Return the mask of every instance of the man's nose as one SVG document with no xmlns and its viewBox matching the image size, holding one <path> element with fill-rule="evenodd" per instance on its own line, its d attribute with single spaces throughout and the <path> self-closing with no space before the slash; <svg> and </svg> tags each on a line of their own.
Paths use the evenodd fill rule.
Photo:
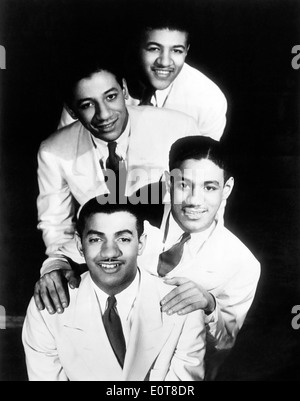
<svg viewBox="0 0 300 401">
<path fill-rule="evenodd" d="M 116 259 L 123 255 L 121 251 L 115 242 L 106 242 L 102 244 L 102 245 L 100 253 L 101 254 L 101 258 L 105 260 L 108 259 Z"/>
<path fill-rule="evenodd" d="M 165 67 L 169 67 L 172 63 L 172 59 L 169 51 L 166 50 L 161 52 L 160 56 L 157 61 L 160 66 Z"/>
<path fill-rule="evenodd" d="M 112 112 L 110 108 L 104 103 L 103 104 L 96 106 L 96 112 L 95 110 L 94 120 L 98 122 L 109 120 L 112 115 Z"/>
<path fill-rule="evenodd" d="M 187 199 L 187 203 L 190 205 L 199 207 L 199 206 L 203 205 L 205 199 L 205 195 L 203 190 L 198 188 L 194 188 L 190 193 Z"/>
</svg>

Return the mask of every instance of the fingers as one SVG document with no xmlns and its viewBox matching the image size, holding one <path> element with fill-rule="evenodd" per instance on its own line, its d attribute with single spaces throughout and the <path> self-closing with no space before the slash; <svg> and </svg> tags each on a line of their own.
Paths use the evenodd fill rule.
<svg viewBox="0 0 300 401">
<path fill-rule="evenodd" d="M 38 309 L 41 311 L 45 309 L 45 305 L 40 295 L 40 288 L 38 284 L 39 283 L 37 283 L 34 290 L 34 297 L 35 303 Z"/>
<path fill-rule="evenodd" d="M 178 301 L 180 302 L 181 301 L 181 297 L 180 296 L 185 292 L 191 289 L 195 288 L 195 284 L 193 282 L 186 280 L 187 281 L 183 284 L 172 290 L 170 293 L 165 296 L 161 302 L 162 306 L 169 305 L 169 303 L 175 302 L 175 305 Z"/>
<path fill-rule="evenodd" d="M 203 309 L 207 308 L 208 303 L 206 298 L 199 287 L 195 286 L 197 285 L 189 280 L 169 293 L 161 302 L 162 306 L 162 311 L 170 315 L 177 313 L 180 315 L 185 315 L 192 312 L 196 310 Z M 180 282 L 184 282 L 181 279 Z"/>
<path fill-rule="evenodd" d="M 56 312 L 60 314 L 64 312 L 64 309 L 68 307 L 69 303 L 69 297 L 68 288 L 64 277 L 61 271 L 54 271 L 44 276 L 40 279 L 36 285 L 35 290 L 35 296 L 34 296 L 36 304 L 39 310 L 43 310 L 46 308 L 49 314 L 55 314 Z"/>
</svg>

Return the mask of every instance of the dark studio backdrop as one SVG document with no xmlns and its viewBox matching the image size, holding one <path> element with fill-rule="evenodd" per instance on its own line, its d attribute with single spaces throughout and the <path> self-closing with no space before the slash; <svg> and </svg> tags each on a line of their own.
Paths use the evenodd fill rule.
<svg viewBox="0 0 300 401">
<path fill-rule="evenodd" d="M 188 61 L 213 79 L 223 90 L 229 102 L 228 123 L 224 139 L 236 156 L 235 167 L 236 187 L 227 209 L 227 224 L 249 247 L 262 263 L 262 275 L 256 298 L 233 351 L 220 373 L 218 380 L 300 380 L 300 331 L 292 328 L 292 306 L 300 305 L 299 252 L 299 166 L 299 118 L 300 112 L 299 85 L 300 71 L 292 68 L 292 47 L 300 44 L 299 30 L 300 22 L 299 2 L 290 0 L 172 0 L 172 6 L 181 13 L 187 7 L 192 9 L 191 28 L 194 37 Z M 37 225 L 36 199 L 38 194 L 36 175 L 36 156 L 40 142 L 53 132 L 57 126 L 63 102 L 59 91 L 59 74 L 69 53 L 74 53 L 83 45 L 100 52 L 109 45 L 121 57 L 128 41 L 132 40 L 135 25 L 142 13 L 155 9 L 163 1 L 129 0 L 0 0 L 0 45 L 5 46 L 7 55 L 6 70 L 0 70 L 0 126 L 1 130 L 0 167 L 1 230 L 0 237 L 0 304 L 6 308 L 7 316 L 24 316 L 44 257 L 44 246 Z M 9 328 L 0 331 L 0 380 L 27 380 L 20 337 L 20 329 Z"/>
</svg>

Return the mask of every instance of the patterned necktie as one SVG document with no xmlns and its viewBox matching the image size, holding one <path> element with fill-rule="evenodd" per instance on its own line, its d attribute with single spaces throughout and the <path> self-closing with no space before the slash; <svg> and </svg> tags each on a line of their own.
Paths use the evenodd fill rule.
<svg viewBox="0 0 300 401">
<path fill-rule="evenodd" d="M 185 243 L 191 239 L 191 234 L 187 233 L 184 233 L 179 243 L 176 244 L 171 248 L 167 251 L 164 252 L 160 254 L 158 268 L 158 274 L 162 277 L 166 276 L 166 275 L 174 269 L 180 262 L 182 258 Z"/>
<path fill-rule="evenodd" d="M 116 305 L 117 302 L 115 296 L 108 297 L 108 305 L 106 310 L 103 316 L 103 321 L 106 332 L 111 345 L 121 367 L 123 368 L 125 359 L 126 351 L 126 345 L 125 338 L 123 333 L 121 321 L 119 316 L 117 312 Z"/>
<path fill-rule="evenodd" d="M 139 106 L 154 106 L 151 101 L 152 98 L 155 93 L 156 90 L 153 88 L 149 88 L 145 89 L 141 100 Z"/>
</svg>

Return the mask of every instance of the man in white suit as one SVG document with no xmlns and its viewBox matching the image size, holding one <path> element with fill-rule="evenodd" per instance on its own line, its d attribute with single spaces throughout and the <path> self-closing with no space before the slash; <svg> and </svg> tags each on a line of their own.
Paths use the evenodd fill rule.
<svg viewBox="0 0 300 401">
<path fill-rule="evenodd" d="M 104 197 L 88 201 L 82 209 L 78 223 L 78 249 L 85 258 L 89 272 L 83 275 L 80 288 L 72 292 L 70 308 L 62 315 L 50 315 L 46 312 L 39 312 L 33 300 L 30 304 L 23 330 L 23 336 L 29 379 L 33 381 L 166 381 L 198 381 L 204 379 L 205 329 L 203 313 L 198 311 L 186 316 L 169 316 L 161 311 L 160 300 L 170 289 L 159 279 L 139 270 L 137 266 L 137 256 L 142 254 L 146 241 L 143 231 L 144 222 L 137 206 L 127 205 L 109 205 Z"/>
<path fill-rule="evenodd" d="M 69 79 L 66 83 L 65 96 L 69 110 L 79 121 L 57 132 L 41 144 L 38 156 L 38 177 L 40 193 L 38 199 L 38 227 L 43 233 L 43 237 L 46 247 L 46 253 L 49 257 L 56 252 L 60 246 L 73 239 L 77 208 L 93 197 L 104 194 L 113 195 L 107 184 L 111 182 L 116 185 L 112 175 L 107 175 L 108 171 L 115 173 L 119 168 L 120 180 L 125 187 L 126 195 L 130 195 L 146 184 L 159 181 L 167 167 L 169 147 L 179 138 L 189 135 L 198 135 L 198 129 L 194 120 L 190 117 L 174 111 L 160 110 L 149 107 L 126 107 L 125 100 L 128 95 L 128 89 L 117 68 L 109 63 L 100 65 L 92 60 L 87 60 L 83 70 L 80 65 L 69 71 Z M 50 258 L 43 265 L 42 274 L 53 270 L 57 263 Z M 117 167 L 112 166 L 116 159 Z"/>
<path fill-rule="evenodd" d="M 133 63 L 131 58 L 126 61 L 127 72 L 126 77 L 130 95 L 127 100 L 127 105 L 146 105 L 179 111 L 193 117 L 197 123 L 200 134 L 218 140 L 222 137 L 226 124 L 227 100 L 218 86 L 210 79 L 200 71 L 185 62 L 190 48 L 190 37 L 187 27 L 176 20 L 169 20 L 169 12 L 162 19 L 155 15 L 149 23 L 149 19 L 141 31 L 139 41 L 139 48 L 136 56 L 137 62 Z M 66 126 L 74 121 L 68 112 L 64 110 L 59 127 Z"/>
<path fill-rule="evenodd" d="M 168 187 L 172 202 L 153 206 L 145 205 L 146 217 L 153 225 L 147 225 L 146 231 L 149 245 L 140 259 L 139 265 L 155 275 L 165 275 L 168 283 L 177 287 L 162 300 L 164 312 L 172 314 L 186 314 L 198 309 L 204 310 L 206 316 L 205 321 L 207 329 L 208 350 L 207 354 L 208 378 L 215 378 L 219 364 L 225 355 L 234 345 L 254 298 L 260 274 L 260 264 L 246 246 L 234 235 L 226 229 L 218 213 L 223 202 L 229 198 L 234 186 L 234 179 L 230 174 L 223 146 L 210 138 L 198 136 L 179 139 L 173 146 L 170 153 L 169 171 L 174 173 L 167 173 Z M 35 298 L 40 309 L 51 307 L 54 313 L 52 303 L 58 305 L 62 312 L 61 302 L 68 302 L 59 272 L 52 272 L 53 276 L 47 275 L 37 284 Z M 159 268 L 160 256 L 180 244 L 186 233 L 190 235 L 185 242 L 177 264 L 167 272 L 162 273 Z M 61 249 L 61 256 L 75 257 L 71 249 Z M 151 200 L 151 190 L 147 187 L 146 192 Z"/>
</svg>

